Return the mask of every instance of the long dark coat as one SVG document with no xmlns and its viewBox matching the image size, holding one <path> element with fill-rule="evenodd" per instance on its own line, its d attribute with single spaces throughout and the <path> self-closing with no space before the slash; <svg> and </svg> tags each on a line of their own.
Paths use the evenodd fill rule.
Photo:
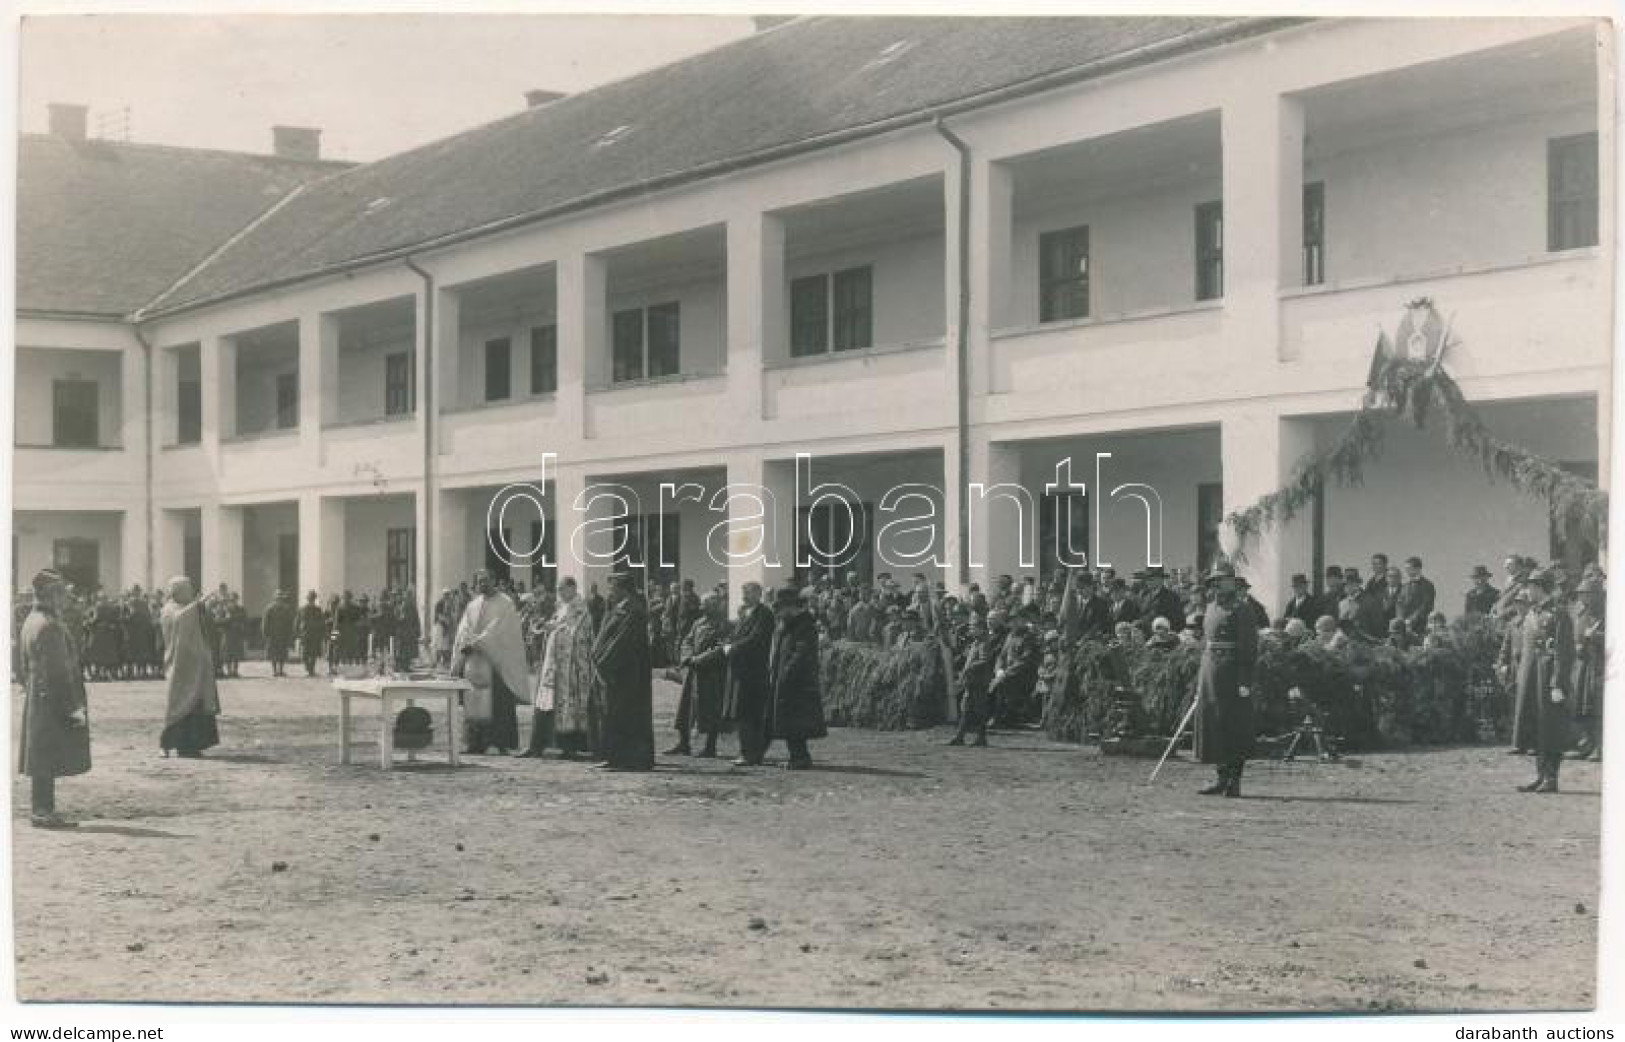
<svg viewBox="0 0 1625 1042">
<path fill-rule="evenodd" d="M 1571 715 L 1575 693 L 1573 687 L 1575 640 L 1571 615 L 1551 602 L 1539 607 L 1531 607 L 1520 623 L 1517 637 L 1521 646 L 1517 677 L 1518 701 L 1534 718 L 1534 752 L 1546 755 L 1561 755 L 1573 745 Z M 1554 686 L 1564 692 L 1564 701 L 1555 704 L 1550 697 Z"/>
<path fill-rule="evenodd" d="M 1257 655 L 1258 631 L 1249 611 L 1240 600 L 1224 604 L 1214 601 L 1207 606 L 1203 629 L 1205 645 L 1198 678 L 1195 741 L 1195 756 L 1203 763 L 1226 765 L 1242 762 L 1252 754 L 1255 739 L 1253 700 L 1239 696 L 1240 686 L 1252 687 Z"/>
<path fill-rule="evenodd" d="M 292 605 L 282 600 L 276 600 L 265 608 L 262 618 L 262 629 L 269 658 L 285 658 L 293 641 L 294 629 L 294 609 Z"/>
<path fill-rule="evenodd" d="M 1573 699 L 1572 713 L 1577 718 L 1601 717 L 1605 675 L 1605 617 L 1580 609 L 1574 617 L 1574 628 L 1577 647 L 1573 688 L 1570 692 Z"/>
<path fill-rule="evenodd" d="M 26 698 L 21 729 L 20 773 L 34 777 L 63 777 L 86 773 L 91 767 L 89 728 L 71 726 L 68 716 L 87 707 L 86 693 L 77 652 L 60 620 L 36 607 L 26 619 L 19 637 Z"/>
<path fill-rule="evenodd" d="M 299 609 L 298 620 L 298 635 L 305 654 L 313 656 L 318 655 L 325 645 L 328 632 L 328 621 L 326 615 L 319 606 L 308 603 Z"/>
<path fill-rule="evenodd" d="M 769 737 L 776 739 L 818 739 L 828 735 L 822 707 L 817 623 L 810 613 L 804 611 L 779 620 L 774 628 L 769 660 L 769 670 L 772 680 L 772 701 L 769 720 Z"/>
<path fill-rule="evenodd" d="M 735 722 L 763 720 L 771 695 L 771 680 L 768 667 L 775 622 L 772 612 L 765 604 L 760 603 L 742 612 L 734 627 L 727 654 L 727 680 L 723 708 L 724 719 Z"/>
<path fill-rule="evenodd" d="M 677 730 L 686 735 L 692 728 L 704 734 L 716 734 L 722 729 L 723 705 L 727 684 L 727 664 L 721 645 L 726 633 L 725 625 L 702 615 L 694 624 L 682 642 L 681 656 L 688 661 L 676 723 Z"/>
<path fill-rule="evenodd" d="M 610 766 L 648 770 L 654 765 L 651 663 L 644 603 L 640 596 L 630 595 L 607 608 L 593 647 L 593 665 L 603 695 L 602 751 Z"/>
</svg>

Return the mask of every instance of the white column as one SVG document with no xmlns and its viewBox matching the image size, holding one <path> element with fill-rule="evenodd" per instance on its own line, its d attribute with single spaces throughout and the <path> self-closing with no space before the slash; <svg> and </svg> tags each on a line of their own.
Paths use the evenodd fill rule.
<svg viewBox="0 0 1625 1042">
<path fill-rule="evenodd" d="M 728 338 L 727 363 L 730 402 L 735 410 L 753 419 L 763 418 L 763 364 L 786 357 L 788 340 L 787 289 L 785 271 L 785 235 L 782 219 L 769 214 L 749 213 L 730 220 L 727 227 L 727 276 Z"/>
<path fill-rule="evenodd" d="M 1614 279 L 1614 249 L 1617 226 L 1616 216 L 1617 122 L 1618 117 L 1616 84 L 1617 56 L 1613 23 L 1604 19 L 1596 22 L 1596 64 L 1598 159 L 1598 233 L 1599 251 L 1603 277 L 1599 281 L 1601 285 L 1612 286 Z"/>
<path fill-rule="evenodd" d="M 561 258 L 557 265 L 557 310 L 558 384 L 556 407 L 560 428 L 571 437 L 587 437 L 585 392 L 587 387 L 602 386 L 608 383 L 607 294 L 607 266 L 602 256 L 575 253 Z"/>
<path fill-rule="evenodd" d="M 1010 575 L 1018 585 L 1025 574 L 1036 574 L 1036 498 L 1018 495 L 1013 499 L 998 488 L 1022 487 L 1020 451 L 1015 445 L 992 442 L 983 435 L 971 439 L 970 474 L 964 477 L 970 516 L 970 547 L 971 581 L 979 584 L 984 593 L 990 593 L 999 575 Z M 1023 568 L 1024 553 L 1035 567 Z M 981 484 L 981 491 L 969 489 L 970 483 Z"/>
<path fill-rule="evenodd" d="M 159 509 L 154 534 L 154 573 L 150 578 L 152 587 L 162 586 L 171 577 L 182 574 L 185 570 L 185 514 L 179 510 Z"/>
<path fill-rule="evenodd" d="M 230 336 L 205 337 L 200 346 L 200 373 L 202 442 L 206 452 L 218 472 L 221 442 L 234 436 L 236 432 L 236 408 L 237 344 Z"/>
<path fill-rule="evenodd" d="M 299 426 L 301 447 L 312 465 L 320 465 L 321 428 L 338 420 L 339 323 L 333 315 L 316 312 L 300 316 L 299 324 Z"/>
<path fill-rule="evenodd" d="M 969 390 L 973 396 L 987 394 L 994 390 L 989 363 L 992 332 L 1017 320 L 1018 313 L 1010 298 L 1013 222 L 1013 185 L 1009 169 L 1002 164 L 975 158 L 972 165 L 970 232 L 971 299 L 969 312 L 970 354 Z"/>
<path fill-rule="evenodd" d="M 728 575 L 730 617 L 735 616 L 742 602 L 741 588 L 748 582 L 760 583 L 767 597 L 794 574 L 794 559 L 797 547 L 794 461 L 778 461 L 743 452 L 727 461 L 727 481 L 732 491 L 749 490 L 750 496 L 732 496 L 728 504 L 728 548 L 731 554 Z M 751 553 L 760 547 L 762 553 Z"/>
<path fill-rule="evenodd" d="M 1310 420 L 1285 418 L 1260 409 L 1238 410 L 1224 418 L 1220 427 L 1224 515 L 1250 507 L 1262 496 L 1277 490 L 1289 479 L 1298 461 L 1314 447 L 1313 425 Z M 1252 584 L 1252 593 L 1273 616 L 1282 606 L 1291 573 L 1312 571 L 1312 524 L 1310 507 L 1306 507 L 1293 522 L 1277 524 L 1253 536 L 1240 546 L 1241 559 L 1236 570 Z M 1223 541 L 1227 549 L 1236 545 L 1234 534 L 1225 531 Z"/>
<path fill-rule="evenodd" d="M 1301 101 L 1271 92 L 1247 91 L 1225 101 L 1222 110 L 1223 225 L 1222 239 L 1227 340 L 1241 365 L 1266 365 L 1281 360 L 1279 289 L 1302 284 L 1303 111 Z"/>
<path fill-rule="evenodd" d="M 206 504 L 202 509 L 202 575 L 197 577 L 205 592 L 216 589 L 222 582 L 232 591 L 241 593 L 243 577 L 243 514 L 241 508 L 216 504 Z"/>
<path fill-rule="evenodd" d="M 125 510 L 122 516 L 120 528 L 120 575 L 116 581 L 120 589 L 126 589 L 136 583 L 150 589 L 153 579 L 148 562 L 150 525 L 144 502 Z"/>
<path fill-rule="evenodd" d="M 456 588 L 459 583 L 466 582 L 474 568 L 469 556 L 471 544 L 468 521 L 468 493 L 458 490 L 441 490 L 435 494 L 433 503 L 434 517 L 432 532 L 434 547 L 432 567 L 432 585 L 438 596 L 438 590 L 445 588 Z"/>
<path fill-rule="evenodd" d="M 961 547 L 968 549 L 960 516 L 962 505 L 968 509 L 969 503 L 965 493 L 966 476 L 960 465 L 957 434 L 949 433 L 942 441 L 943 507 L 940 523 L 942 555 L 945 564 L 941 576 L 946 588 L 962 596 L 972 579 L 968 567 L 961 573 Z M 968 552 L 963 558 L 968 565 Z"/>
<path fill-rule="evenodd" d="M 572 548 L 572 536 L 585 516 L 575 511 L 575 504 L 584 489 L 587 480 L 584 467 L 566 465 L 554 468 L 546 493 L 549 524 L 553 533 L 554 557 L 557 568 L 557 582 L 569 578 L 573 579 L 584 596 L 589 587 L 589 570 L 584 562 Z"/>
<path fill-rule="evenodd" d="M 299 560 L 300 602 L 308 591 L 315 589 L 323 603 L 331 596 L 342 593 L 345 580 L 345 500 L 340 497 L 326 497 L 312 491 L 302 493 L 299 500 Z"/>
<path fill-rule="evenodd" d="M 156 348 L 147 349 L 133 343 L 122 352 L 120 379 L 120 436 L 123 454 L 132 477 L 144 480 L 152 463 L 149 456 L 147 387 L 148 367 L 156 362 Z M 134 583 L 149 586 L 152 578 L 151 525 L 149 496 L 144 494 L 125 511 L 121 527 L 121 585 L 126 588 Z M 160 421 L 155 415 L 151 424 L 155 435 Z"/>
<path fill-rule="evenodd" d="M 178 439 L 178 389 L 179 367 L 177 349 L 155 347 L 153 356 L 152 435 L 156 449 L 175 444 Z"/>
<path fill-rule="evenodd" d="M 457 410 L 462 405 L 462 391 L 460 378 L 461 342 L 460 296 L 455 290 L 437 289 L 434 310 L 435 355 L 433 362 L 435 385 L 433 396 L 437 416 Z M 420 351 L 419 371 L 426 378 L 428 364 Z M 420 391 L 424 384 L 420 382 Z"/>
</svg>

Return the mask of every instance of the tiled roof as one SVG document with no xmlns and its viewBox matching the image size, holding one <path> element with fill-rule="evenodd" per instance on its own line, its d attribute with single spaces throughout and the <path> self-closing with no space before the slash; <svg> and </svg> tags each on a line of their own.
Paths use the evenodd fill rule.
<svg viewBox="0 0 1625 1042">
<path fill-rule="evenodd" d="M 798 20 L 687 59 L 344 172 L 307 189 L 229 246 L 154 305 L 154 312 L 178 309 L 369 263 L 429 244 L 438 244 L 735 168 L 793 150 L 883 131 L 941 108 L 974 102 L 1000 90 L 1068 75 L 1089 76 L 1279 28 L 1284 20 L 1165 17 L 989 18 L 817 17 Z"/>
<path fill-rule="evenodd" d="M 293 161 L 238 153 L 90 140 L 72 141 L 55 136 L 30 134 L 20 138 L 18 164 L 17 247 L 17 310 L 23 312 L 122 317 L 151 301 L 299 185 L 327 176 L 350 164 Z"/>
</svg>

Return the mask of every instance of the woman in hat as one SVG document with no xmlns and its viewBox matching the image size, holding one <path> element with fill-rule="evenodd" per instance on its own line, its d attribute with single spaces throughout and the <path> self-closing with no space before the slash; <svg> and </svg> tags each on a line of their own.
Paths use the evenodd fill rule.
<svg viewBox="0 0 1625 1042">
<path fill-rule="evenodd" d="M 1530 604 L 1517 630 L 1521 649 L 1517 679 L 1519 703 L 1527 707 L 1534 719 L 1534 749 L 1537 759 L 1537 778 L 1518 789 L 1524 792 L 1557 793 L 1561 757 L 1572 745 L 1571 694 L 1576 647 L 1572 618 L 1554 598 L 1556 578 L 1550 568 L 1530 575 L 1526 587 Z"/>
<path fill-rule="evenodd" d="M 1216 563 L 1208 579 L 1214 595 L 1204 617 L 1204 647 L 1198 680 L 1195 746 L 1197 760 L 1217 766 L 1216 782 L 1199 791 L 1203 795 L 1240 796 L 1240 784 L 1245 762 L 1252 753 L 1255 735 L 1251 691 L 1258 647 L 1258 629 L 1250 611 L 1240 602 L 1234 569 L 1227 561 Z"/>
</svg>

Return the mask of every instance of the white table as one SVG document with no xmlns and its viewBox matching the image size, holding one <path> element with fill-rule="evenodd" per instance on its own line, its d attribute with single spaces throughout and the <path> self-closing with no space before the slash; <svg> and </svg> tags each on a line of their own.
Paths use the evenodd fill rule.
<svg viewBox="0 0 1625 1042">
<path fill-rule="evenodd" d="M 468 681 L 459 678 L 413 679 L 386 677 L 334 680 L 333 685 L 341 700 L 340 738 L 341 746 L 341 763 L 350 764 L 352 739 L 351 704 L 353 699 L 373 700 L 379 702 L 381 726 L 379 741 L 380 765 L 386 771 L 392 769 L 394 757 L 394 722 L 391 704 L 413 706 L 419 701 L 444 700 L 444 724 L 449 763 L 458 767 L 461 714 L 460 695 L 473 687 Z"/>
</svg>

